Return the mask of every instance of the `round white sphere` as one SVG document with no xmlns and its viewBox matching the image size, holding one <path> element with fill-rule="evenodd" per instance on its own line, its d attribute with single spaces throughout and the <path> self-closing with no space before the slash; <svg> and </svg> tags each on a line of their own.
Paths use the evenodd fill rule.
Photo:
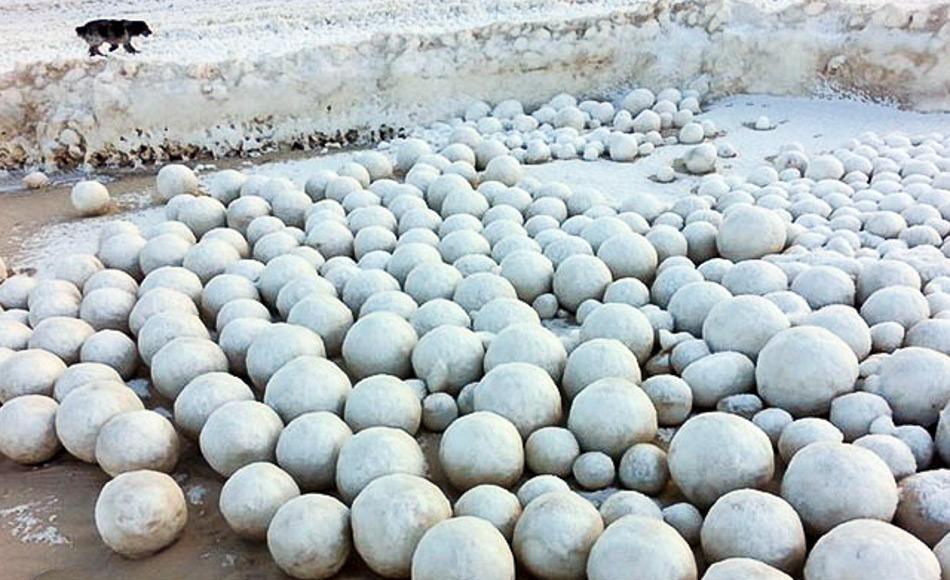
<svg viewBox="0 0 950 580">
<path fill-rule="evenodd" d="M 580 454 L 580 446 L 575 436 L 570 430 L 560 427 L 545 427 L 533 432 L 527 439 L 524 450 L 527 466 L 533 472 L 539 474 L 550 474 L 565 477 L 571 474 L 574 462 Z"/>
<path fill-rule="evenodd" d="M 340 451 L 352 435 L 350 428 L 337 416 L 328 412 L 312 412 L 300 416 L 287 424 L 280 436 L 276 450 L 277 464 L 293 477 L 302 490 L 311 491 L 320 491 L 333 488 L 335 481 L 336 465 Z"/>
<path fill-rule="evenodd" d="M 187 506 L 181 489 L 174 479 L 164 473 L 146 470 L 141 470 L 121 474 L 105 484 L 99 494 L 95 508 L 95 521 L 97 530 L 104 543 L 111 549 L 128 558 L 138 558 L 150 555 L 172 544 L 182 533 L 187 521 Z"/>
<path fill-rule="evenodd" d="M 728 213 L 720 225 L 716 238 L 717 247 L 721 256 L 733 261 L 737 261 L 760 258 L 766 255 L 781 252 L 786 242 L 786 226 L 778 214 L 766 209 L 749 205 L 738 205 Z"/>
<path fill-rule="evenodd" d="M 289 422 L 306 412 L 325 411 L 340 415 L 351 393 L 351 384 L 347 375 L 331 361 L 318 356 L 304 355 L 292 359 L 277 370 L 267 383 L 263 398 L 263 402 L 275 410 L 284 422 Z"/>
<path fill-rule="evenodd" d="M 156 190 L 155 194 L 156 200 L 163 203 L 167 202 L 176 196 L 185 194 L 196 195 L 198 192 L 199 183 L 196 175 L 191 169 L 183 165 L 177 164 L 170 164 L 162 167 L 159 171 L 156 177 Z"/>
<path fill-rule="evenodd" d="M 412 436 L 418 431 L 422 415 L 422 408 L 420 400 L 410 387 L 399 378 L 388 375 L 373 375 L 358 381 L 346 399 L 343 417 L 350 429 L 356 432 L 372 427 L 379 426 L 402 429 Z"/>
<path fill-rule="evenodd" d="M 455 395 L 464 385 L 481 379 L 485 351 L 481 339 L 473 332 L 463 327 L 452 325 L 445 325 L 432 329 L 421 337 L 412 352 L 411 358 L 412 366 L 416 376 L 424 380 L 430 392 L 436 393 L 444 391 Z"/>
<path fill-rule="evenodd" d="M 779 332 L 788 328 L 790 324 L 786 315 L 768 299 L 758 296 L 744 295 L 722 300 L 713 306 L 708 313 L 702 325 L 702 336 L 712 351 L 738 351 L 754 361 L 768 341 Z M 756 320 L 755 326 L 746 324 L 746 320 Z"/>
<path fill-rule="evenodd" d="M 597 540 L 591 549 L 586 568 L 587 576 L 590 580 L 621 580 L 629 570 L 636 569 L 638 577 L 660 580 L 692 580 L 698 577 L 696 562 L 690 547 L 675 529 L 660 520 L 638 516 L 626 516 L 612 523 Z"/>
<path fill-rule="evenodd" d="M 59 406 L 54 399 L 41 395 L 23 395 L 7 402 L 0 409 L 0 453 L 18 463 L 26 465 L 42 463 L 54 457 L 61 447 L 55 428 L 55 418 Z"/>
<path fill-rule="evenodd" d="M 131 380 L 139 365 L 139 355 L 135 343 L 125 334 L 116 330 L 100 330 L 88 338 L 84 342 L 80 351 L 80 360 L 84 363 L 98 363 L 108 366 L 116 371 L 123 380 Z"/>
<path fill-rule="evenodd" d="M 421 448 L 414 438 L 402 430 L 388 427 L 370 427 L 350 437 L 340 450 L 337 459 L 335 476 L 337 489 L 344 501 L 351 503 L 370 482 L 383 476 L 397 473 L 423 476 L 427 466 Z"/>
<path fill-rule="evenodd" d="M 269 325 L 257 334 L 247 349 L 246 359 L 247 373 L 254 385 L 259 389 L 263 389 L 274 375 L 289 362 L 298 357 L 305 356 L 324 357 L 326 353 L 321 337 L 309 329 L 295 324 L 278 323 Z"/>
<path fill-rule="evenodd" d="M 747 558 L 730 558 L 713 564 L 707 568 L 702 580 L 732 580 L 739 578 L 761 580 L 792 580 L 792 577 L 760 561 Z"/>
<path fill-rule="evenodd" d="M 831 580 L 848 577 L 860 578 L 864 580 L 890 580 L 896 578 L 911 580 L 936 580 L 941 577 L 940 563 L 926 545 L 905 531 L 888 523 L 870 519 L 857 519 L 839 525 L 820 538 L 814 546 L 805 565 L 804 574 L 808 580 Z"/>
<path fill-rule="evenodd" d="M 332 578 L 344 565 L 349 557 L 352 547 L 349 509 L 336 498 L 319 494 L 306 494 L 291 499 L 282 505 L 273 516 L 267 529 L 267 543 L 270 553 L 278 567 L 290 576 L 301 579 L 318 580 Z"/>
<path fill-rule="evenodd" d="M 543 495 L 526 506 L 515 528 L 512 545 L 519 562 L 533 575 L 540 578 L 584 579 L 590 550 L 604 530 L 604 524 L 600 515 L 591 503 L 572 492 L 551 492 Z"/>
<path fill-rule="evenodd" d="M 476 517 L 462 516 L 444 520 L 429 528 L 421 538 L 412 557 L 411 576 L 417 580 L 464 580 L 474 578 L 489 580 L 509 580 L 515 576 L 515 562 L 510 548 L 504 537 L 492 524 Z"/>
<path fill-rule="evenodd" d="M 561 420 L 561 399 L 557 386 L 551 378 L 543 369 L 527 363 L 506 363 L 494 367 L 482 379 L 474 393 L 474 407 L 476 411 L 489 411 L 507 419 L 516 427 L 523 438 L 527 438 L 531 433 L 540 428 L 555 425 Z M 433 330 L 428 336 L 435 334 Z"/>
<path fill-rule="evenodd" d="M 771 442 L 764 432 L 749 421 L 738 416 L 719 412 L 711 412 L 694 416 L 683 424 L 673 437 L 668 453 L 668 460 L 671 478 L 690 501 L 701 507 L 710 506 L 720 497 L 733 490 L 744 488 L 761 488 L 770 481 L 774 472 L 774 456 Z"/>
<path fill-rule="evenodd" d="M 5 403 L 19 396 L 34 394 L 50 396 L 53 392 L 53 385 L 66 369 L 66 364 L 57 356 L 45 350 L 37 349 L 28 349 L 12 353 L 0 363 L 0 402 Z"/>
<path fill-rule="evenodd" d="M 440 443 L 439 456 L 442 467 L 449 481 L 459 490 L 466 490 L 481 484 L 495 484 L 507 488 L 520 478 L 524 465 L 524 451 L 521 437 L 516 427 L 505 418 L 491 412 L 481 411 L 460 417 L 445 430 Z"/>
<path fill-rule="evenodd" d="M 450 503 L 435 485 L 420 477 L 407 474 L 391 474 L 379 478 L 368 484 L 352 504 L 352 528 L 355 548 L 371 570 L 384 577 L 403 578 L 410 576 L 412 559 L 420 540 L 431 527 L 453 516 Z"/>
<path fill-rule="evenodd" d="M 71 189 L 70 200 L 74 209 L 82 216 L 91 216 L 100 215 L 108 211 L 110 203 L 109 193 L 105 186 L 97 181 L 80 181 Z"/>
<path fill-rule="evenodd" d="M 897 507 L 897 486 L 887 464 L 872 452 L 853 445 L 830 442 L 819 442 L 807 446 L 794 455 L 782 479 L 781 495 L 795 508 L 808 530 L 818 534 L 825 533 L 841 523 L 851 520 L 869 518 L 890 521 Z M 844 489 L 849 491 L 844 494 L 840 491 Z"/>
<path fill-rule="evenodd" d="M 226 372 L 228 368 L 228 360 L 222 349 L 214 342 L 205 338 L 181 337 L 170 341 L 155 354 L 151 361 L 151 378 L 153 387 L 164 396 L 173 400 L 192 379 L 210 372 Z"/>
<path fill-rule="evenodd" d="M 134 410 L 115 415 L 102 426 L 96 439 L 95 452 L 96 463 L 107 473 L 113 477 L 121 473 L 146 469 L 168 473 L 173 470 L 179 460 L 179 443 L 178 436 L 172 423 L 159 413 L 148 410 Z"/>
<path fill-rule="evenodd" d="M 560 380 L 566 363 L 567 353 L 563 344 L 554 333 L 539 325 L 529 323 L 527 324 L 516 324 L 509 326 L 496 335 L 487 349 L 484 360 L 485 371 L 490 371 L 497 366 L 513 362 L 521 362 L 535 365 L 545 370 L 556 381 Z"/>
<path fill-rule="evenodd" d="M 946 355 L 926 348 L 916 347 L 908 347 L 897 350 L 881 362 L 877 375 L 865 380 L 865 390 L 878 394 L 886 400 L 892 409 L 895 421 L 899 423 L 911 423 L 923 426 L 930 426 L 936 422 L 940 411 L 950 400 L 950 385 L 947 381 L 950 376 L 950 358 Z"/>
<path fill-rule="evenodd" d="M 105 424 L 116 415 L 129 411 L 143 410 L 144 406 L 134 391 L 121 384 L 110 381 L 96 381 L 79 387 L 71 391 L 61 402 L 55 419 L 57 435 L 65 448 L 73 455 L 83 461 L 91 463 L 96 462 L 96 447 L 98 435 Z"/>
<path fill-rule="evenodd" d="M 900 499 L 895 519 L 895 523 L 929 545 L 934 545 L 950 531 L 950 520 L 945 509 L 946 492 L 950 486 L 950 469 L 934 469 L 916 474 L 902 480 L 899 487 Z"/>
<path fill-rule="evenodd" d="M 265 404 L 250 400 L 238 400 L 223 404 L 211 413 L 200 432 L 199 443 L 202 455 L 211 467 L 221 475 L 228 477 L 243 466 L 259 461 L 273 461 L 278 438 L 283 428 L 283 423 L 278 414 Z"/>
<path fill-rule="evenodd" d="M 280 468 L 268 462 L 255 462 L 240 468 L 231 475 L 224 484 L 221 490 L 218 503 L 221 514 L 231 529 L 242 537 L 254 540 L 261 540 L 267 537 L 268 527 L 275 514 L 283 504 L 300 495 L 300 490 L 292 477 Z"/>
<path fill-rule="evenodd" d="M 415 329 L 403 318 L 390 312 L 374 312 L 358 320 L 348 331 L 342 345 L 342 354 L 348 369 L 357 379 L 376 374 L 388 374 L 403 378 L 408 377 L 411 371 L 411 354 L 417 343 L 418 339 Z"/>
<path fill-rule="evenodd" d="M 191 380 L 179 394 L 174 403 L 173 412 L 176 426 L 184 435 L 196 440 L 209 416 L 220 406 L 233 401 L 254 401 L 254 394 L 248 385 L 236 376 L 222 372 L 213 372 L 198 376 Z"/>
</svg>

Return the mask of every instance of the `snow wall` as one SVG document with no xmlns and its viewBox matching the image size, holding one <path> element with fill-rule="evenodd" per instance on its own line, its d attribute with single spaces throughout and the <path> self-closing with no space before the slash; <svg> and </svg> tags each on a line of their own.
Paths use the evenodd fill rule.
<svg viewBox="0 0 950 580">
<path fill-rule="evenodd" d="M 132 165 L 203 156 L 245 155 L 270 147 L 314 148 L 330 141 L 379 138 L 381 129 L 408 126 L 456 115 L 474 99 L 518 98 L 531 106 L 564 91 L 583 96 L 603 96 L 633 85 L 652 87 L 675 86 L 707 89 L 710 97 L 743 92 L 800 95 L 842 92 L 925 111 L 950 109 L 950 1 L 912 2 L 861 0 L 632 0 L 628 6 L 597 16 L 507 22 L 455 31 L 378 33 L 351 43 L 316 46 L 278 57 L 262 52 L 258 59 L 189 65 L 131 59 L 78 60 L 22 65 L 0 77 L 0 168 Z"/>
</svg>

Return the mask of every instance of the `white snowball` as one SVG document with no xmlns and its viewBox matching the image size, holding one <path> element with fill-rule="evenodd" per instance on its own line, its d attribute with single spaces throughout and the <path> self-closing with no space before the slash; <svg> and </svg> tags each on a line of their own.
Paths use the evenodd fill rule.
<svg viewBox="0 0 950 580">
<path fill-rule="evenodd" d="M 435 393 L 445 391 L 455 395 L 465 385 L 481 378 L 483 361 L 485 352 L 480 338 L 473 332 L 465 328 L 453 325 L 445 325 L 433 329 L 420 338 L 411 355 L 412 366 L 416 375 L 425 381 L 430 392 Z"/>
<path fill-rule="evenodd" d="M 854 392 L 836 398 L 831 402 L 829 419 L 844 435 L 845 441 L 850 442 L 869 433 L 871 424 L 879 417 L 884 416 L 890 417 L 892 412 L 886 400 L 878 395 L 866 392 Z"/>
<path fill-rule="evenodd" d="M 104 543 L 111 549 L 128 558 L 140 558 L 161 550 L 175 541 L 182 533 L 186 524 L 188 511 L 184 495 L 175 480 L 166 474 L 154 471 L 142 470 L 121 474 L 104 485 L 97 499 L 95 509 L 95 521 L 97 530 Z"/>
<path fill-rule="evenodd" d="M 808 326 L 790 328 L 778 333 L 768 342 L 759 355 L 756 371 L 757 393 L 770 405 L 782 408 L 796 416 L 820 414 L 827 412 L 833 399 L 853 390 L 858 374 L 858 361 L 851 349 L 839 338 L 823 328 Z M 803 366 L 800 361 L 809 361 L 809 365 Z"/>
<path fill-rule="evenodd" d="M 439 450 L 439 458 L 443 469 L 449 481 L 459 490 L 466 490 L 477 485 L 488 483 L 509 487 L 521 476 L 524 464 L 524 452 L 521 437 L 514 425 L 504 418 L 491 412 L 480 411 L 459 418 L 448 427 L 442 437 Z"/>
<path fill-rule="evenodd" d="M 937 469 L 919 473 L 902 480 L 899 487 L 900 499 L 895 519 L 895 523 L 929 545 L 934 545 L 950 531 L 950 518 L 945 508 L 946 493 L 950 486 L 950 469 Z"/>
<path fill-rule="evenodd" d="M 589 385 L 603 378 L 612 377 L 622 378 L 637 384 L 641 379 L 640 367 L 635 356 L 622 342 L 613 339 L 595 338 L 585 341 L 573 350 L 568 357 L 562 380 L 562 387 L 566 396 L 571 399 Z"/>
<path fill-rule="evenodd" d="M 265 404 L 250 400 L 233 400 L 220 406 L 210 414 L 200 432 L 199 442 L 202 455 L 211 467 L 221 475 L 228 477 L 243 466 L 259 461 L 273 461 L 278 438 L 283 428 L 283 423 L 278 414 Z"/>
<path fill-rule="evenodd" d="M 594 256 L 582 255 L 575 255 L 567 258 L 558 265 L 553 278 L 553 291 L 562 306 L 573 313 L 582 302 L 588 299 L 600 300 L 608 285 L 613 281 L 611 271 L 604 262 Z"/>
<path fill-rule="evenodd" d="M 249 401 L 254 400 L 253 392 L 242 380 L 230 374 L 221 372 L 213 372 L 198 376 L 190 381 L 179 394 L 175 400 L 173 409 L 175 424 L 183 434 L 193 439 L 197 439 L 209 416 L 219 407 L 229 402 L 236 401 Z"/>
<path fill-rule="evenodd" d="M 864 580 L 890 580 L 896 578 L 911 580 L 938 580 L 941 576 L 940 563 L 927 546 L 906 532 L 895 526 L 871 519 L 857 519 L 839 525 L 818 540 L 810 553 L 804 569 L 805 577 L 811 580 L 831 580 L 850 576 Z"/>
<path fill-rule="evenodd" d="M 708 355 L 688 365 L 681 373 L 682 379 L 686 381 L 692 392 L 694 405 L 707 408 L 714 407 L 719 401 L 729 396 L 751 392 L 755 387 L 755 364 L 743 354 L 732 351 L 724 351 Z"/>
<path fill-rule="evenodd" d="M 87 323 L 79 319 L 63 317 L 49 317 L 36 325 L 29 339 L 28 348 L 45 350 L 55 355 L 68 365 L 79 361 L 81 348 L 86 339 L 95 333 L 94 329 Z"/>
<path fill-rule="evenodd" d="M 429 528 L 421 538 L 412 556 L 411 576 L 418 580 L 463 580 L 474 578 L 489 580 L 509 580 L 515 576 L 515 565 L 514 558 L 504 536 L 490 523 L 479 518 L 462 516 L 444 520 Z"/>
<path fill-rule="evenodd" d="M 950 400 L 950 358 L 943 354 L 929 349 L 917 347 L 907 347 L 896 351 L 881 362 L 878 374 L 865 380 L 865 390 L 882 396 L 891 407 L 895 421 L 902 423 L 911 423 L 928 427 L 937 421 L 939 412 Z"/>
<path fill-rule="evenodd" d="M 342 352 L 348 368 L 358 379 L 375 374 L 389 374 L 403 378 L 407 377 L 411 369 L 410 355 L 418 340 L 416 332 L 406 320 L 399 316 L 386 312 L 375 312 L 357 321 L 347 333 L 342 346 Z"/>
<path fill-rule="evenodd" d="M 109 209 L 110 201 L 109 193 L 105 186 L 96 181 L 80 181 L 74 185 L 71 191 L 70 199 L 74 209 L 82 216 L 91 216 L 100 215 L 104 213 Z"/>
<path fill-rule="evenodd" d="M 655 445 L 647 443 L 638 443 L 626 450 L 620 460 L 617 471 L 619 480 L 625 488 L 636 491 L 649 494 L 659 494 L 666 486 L 669 480 L 669 470 L 666 452 Z"/>
<path fill-rule="evenodd" d="M 302 490 L 319 491 L 333 488 L 335 483 L 336 465 L 340 451 L 352 435 L 351 429 L 337 416 L 328 412 L 304 413 L 286 425 L 280 436 L 276 449 L 276 456 L 278 464 L 293 477 Z"/>
<path fill-rule="evenodd" d="M 113 476 L 127 472 L 147 469 L 168 473 L 174 469 L 179 457 L 179 445 L 178 436 L 172 423 L 163 416 L 153 411 L 145 410 L 136 410 L 121 413 L 112 417 L 102 427 L 96 440 L 95 453 L 96 461 L 105 472 Z"/>
<path fill-rule="evenodd" d="M 648 396 L 632 382 L 619 378 L 604 378 L 588 386 L 574 398 L 568 418 L 568 427 L 577 438 L 582 449 L 589 451 L 601 451 L 617 459 L 633 444 L 652 440 L 657 428 L 656 412 Z"/>
<path fill-rule="evenodd" d="M 29 349 L 13 353 L 0 362 L 0 401 L 5 403 L 17 397 L 25 395 L 36 394 L 50 396 L 53 392 L 53 386 L 56 381 L 66 369 L 66 364 L 57 356 L 44 350 L 36 349 Z"/>
<path fill-rule="evenodd" d="M 777 213 L 754 206 L 740 205 L 728 213 L 719 228 L 716 241 L 719 252 L 723 257 L 735 261 L 760 258 L 768 254 L 781 252 L 786 242 L 786 226 Z"/>
<path fill-rule="evenodd" d="M 781 458 L 787 464 L 798 451 L 811 444 L 823 441 L 839 443 L 843 442 L 843 434 L 831 423 L 823 419 L 812 417 L 808 417 L 793 421 L 782 430 L 777 446 Z"/>
<path fill-rule="evenodd" d="M 758 580 L 791 580 L 792 577 L 760 561 L 746 558 L 731 558 L 715 563 L 708 568 L 702 579 L 707 580 L 732 580 L 738 578 L 744 578 Z"/>
<path fill-rule="evenodd" d="M 600 515 L 590 502 L 571 492 L 552 492 L 539 497 L 526 506 L 515 528 L 513 540 L 513 547 L 519 561 L 531 574 L 540 578 L 560 578 L 571 579 L 584 577 L 589 554 L 593 545 L 603 531 L 604 525 Z"/>
<path fill-rule="evenodd" d="M 852 445 L 829 442 L 819 442 L 805 447 L 792 458 L 783 477 L 781 494 L 796 510 L 809 531 L 819 534 L 824 534 L 840 523 L 861 518 L 870 518 L 888 521 L 892 518 L 897 507 L 897 486 L 887 465 L 871 451 Z"/>
<path fill-rule="evenodd" d="M 352 502 L 370 482 L 391 474 L 407 474 L 417 476 L 423 476 L 426 470 L 425 459 L 421 449 L 415 439 L 403 430 L 386 427 L 371 427 L 353 435 L 344 443 L 338 454 L 335 477 L 337 489 L 344 501 Z"/>
<path fill-rule="evenodd" d="M 350 535 L 350 511 L 338 500 L 329 496 L 318 494 L 306 494 L 289 500 L 276 511 L 267 530 L 267 544 L 271 555 L 279 568 L 294 578 L 317 580 L 332 578 L 344 566 L 353 547 Z"/>
<path fill-rule="evenodd" d="M 80 360 L 85 363 L 100 363 L 110 367 L 118 373 L 123 380 L 129 380 L 133 378 L 135 372 L 139 365 L 139 358 L 135 343 L 127 335 L 115 330 L 101 330 L 85 340 L 80 351 Z"/>
<path fill-rule="evenodd" d="M 57 402 L 52 398 L 41 395 L 23 395 L 7 402 L 0 409 L 0 453 L 18 463 L 26 465 L 42 463 L 52 458 L 59 450 L 61 446 L 55 430 L 55 418 L 58 408 Z"/>
<path fill-rule="evenodd" d="M 570 475 L 574 462 L 580 454 L 580 447 L 573 433 L 567 429 L 559 427 L 546 427 L 533 432 L 527 439 L 524 450 L 528 468 L 536 474 L 549 474 L 564 477 Z"/>
<path fill-rule="evenodd" d="M 712 412 L 695 416 L 684 423 L 674 436 L 669 448 L 668 459 L 671 476 L 684 495 L 700 507 L 710 506 L 720 497 L 736 489 L 762 487 L 771 480 L 774 470 L 774 459 L 771 440 L 751 422 L 738 416 L 717 412 Z"/>
<path fill-rule="evenodd" d="M 615 479 L 616 471 L 613 461 L 609 455 L 599 451 L 590 451 L 581 454 L 575 461 L 572 467 L 572 473 L 576 482 L 584 489 L 593 490 L 603 489 L 611 485 Z"/>
<path fill-rule="evenodd" d="M 538 325 L 532 324 L 516 324 L 507 327 L 494 337 L 485 354 L 484 367 L 486 371 L 490 371 L 497 366 L 512 362 L 521 362 L 531 364 L 542 368 L 556 381 L 560 380 L 567 358 L 567 352 L 562 342 L 550 331 Z"/>
<path fill-rule="evenodd" d="M 194 378 L 209 372 L 225 372 L 229 369 L 226 355 L 216 343 L 205 338 L 185 337 L 173 339 L 160 349 L 151 359 L 151 377 L 154 388 L 167 398 L 174 399 L 183 388 Z"/>
<path fill-rule="evenodd" d="M 522 506 L 517 497 L 505 489 L 495 485 L 486 484 L 473 487 L 459 497 L 454 507 L 454 513 L 455 517 L 471 516 L 483 519 L 495 527 L 506 540 L 510 541 L 516 523 L 522 513 Z"/>
<path fill-rule="evenodd" d="M 338 415 L 342 413 L 348 397 L 351 393 L 351 384 L 346 374 L 330 361 L 319 356 L 303 355 L 291 359 L 277 370 L 267 382 L 263 402 L 275 410 L 284 422 L 288 422 L 305 413 L 316 411 L 327 411 Z"/>
<path fill-rule="evenodd" d="M 300 494 L 300 490 L 291 476 L 275 465 L 265 462 L 256 462 L 244 466 L 233 473 L 223 485 L 219 498 L 219 507 L 221 514 L 231 529 L 244 538 L 259 540 L 267 538 L 269 524 L 280 507 Z"/>
<path fill-rule="evenodd" d="M 586 316 L 581 327 L 581 339 L 585 342 L 592 339 L 599 338 L 616 339 L 625 345 L 636 357 L 640 364 L 644 364 L 651 354 L 654 346 L 654 330 L 646 316 L 637 309 L 626 304 L 618 303 L 609 303 L 598 307 L 592 312 Z"/>
<path fill-rule="evenodd" d="M 413 554 L 425 533 L 436 524 L 451 517 L 452 511 L 450 503 L 436 486 L 420 477 L 404 474 L 392 474 L 377 479 L 368 485 L 352 504 L 353 541 L 357 551 L 372 571 L 385 577 L 400 578 L 409 577 Z"/>
<path fill-rule="evenodd" d="M 324 357 L 326 353 L 321 338 L 312 331 L 304 327 L 291 324 L 279 323 L 267 326 L 253 340 L 247 350 L 246 362 L 248 375 L 254 386 L 262 390 L 278 370 L 293 359 L 302 356 Z"/>
<path fill-rule="evenodd" d="M 489 411 L 508 419 L 518 430 L 522 437 L 526 438 L 537 429 L 557 424 L 561 417 L 561 400 L 557 386 L 548 374 L 542 369 L 530 364 L 516 362 L 497 365 L 484 376 L 475 392 L 474 407 L 476 411 Z M 426 336 L 432 336 L 435 331 Z"/>
<path fill-rule="evenodd" d="M 84 462 L 95 463 L 97 439 L 102 428 L 111 418 L 128 411 L 142 410 L 144 406 L 134 391 L 119 383 L 111 381 L 95 381 L 75 388 L 62 399 L 55 419 L 56 433 L 66 450 Z"/>
<path fill-rule="evenodd" d="M 621 580 L 629 570 L 637 570 L 638 577 L 646 579 L 691 580 L 697 578 L 697 566 L 689 546 L 676 530 L 660 520 L 638 516 L 626 516 L 612 523 L 597 540 L 591 549 L 586 569 L 589 580 Z"/>
<path fill-rule="evenodd" d="M 654 375 L 642 383 L 641 387 L 648 396 L 656 409 L 658 424 L 662 426 L 679 426 L 689 415 L 692 408 L 692 392 L 688 384 L 680 378 L 673 375 Z"/>
<path fill-rule="evenodd" d="M 363 379 L 356 384 L 346 400 L 344 418 L 348 426 L 355 432 L 377 426 L 389 427 L 403 430 L 412 436 L 417 432 L 421 421 L 422 411 L 421 402 L 414 392 L 401 379 L 387 375 L 374 375 Z"/>
</svg>

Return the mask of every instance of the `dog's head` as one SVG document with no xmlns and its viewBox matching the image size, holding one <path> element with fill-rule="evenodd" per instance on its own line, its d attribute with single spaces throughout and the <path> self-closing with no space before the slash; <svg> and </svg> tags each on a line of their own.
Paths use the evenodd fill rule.
<svg viewBox="0 0 950 580">
<path fill-rule="evenodd" d="M 139 36 L 149 36 L 153 33 L 150 28 L 146 22 L 142 21 L 129 21 L 127 26 L 127 30 L 130 35 Z"/>
</svg>

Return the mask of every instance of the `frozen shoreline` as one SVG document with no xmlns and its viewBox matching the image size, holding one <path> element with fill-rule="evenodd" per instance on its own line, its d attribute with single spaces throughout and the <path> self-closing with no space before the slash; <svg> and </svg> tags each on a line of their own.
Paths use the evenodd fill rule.
<svg viewBox="0 0 950 580">
<path fill-rule="evenodd" d="M 843 92 L 926 111 L 949 108 L 950 72 L 936 67 L 950 58 L 950 25 L 944 23 L 950 2 L 888 4 L 877 0 L 824 2 L 744 0 L 646 0 L 622 3 L 600 0 L 568 10 L 559 2 L 533 2 L 517 10 L 511 2 L 481 2 L 454 23 L 400 15 L 406 24 L 397 32 L 383 25 L 388 2 L 365 0 L 380 11 L 367 13 L 365 26 L 356 33 L 357 20 L 332 23 L 306 37 L 280 28 L 255 36 L 241 27 L 232 34 L 251 34 L 243 52 L 213 46 L 205 55 L 198 41 L 186 35 L 141 57 L 89 61 L 81 58 L 20 64 L 0 76 L 0 168 L 100 166 L 131 166 L 177 158 L 240 156 L 275 147 L 318 149 L 328 141 L 376 139 L 379 127 L 406 127 L 456 115 L 472 100 L 514 98 L 533 105 L 563 91 L 583 96 L 603 96 L 630 85 L 699 87 L 713 97 L 744 92 L 802 95 Z M 311 23 L 322 16 L 312 11 L 300 18 Z M 422 14 L 437 14 L 434 6 L 424 2 Z M 175 46 L 185 52 L 177 60 Z"/>
</svg>

